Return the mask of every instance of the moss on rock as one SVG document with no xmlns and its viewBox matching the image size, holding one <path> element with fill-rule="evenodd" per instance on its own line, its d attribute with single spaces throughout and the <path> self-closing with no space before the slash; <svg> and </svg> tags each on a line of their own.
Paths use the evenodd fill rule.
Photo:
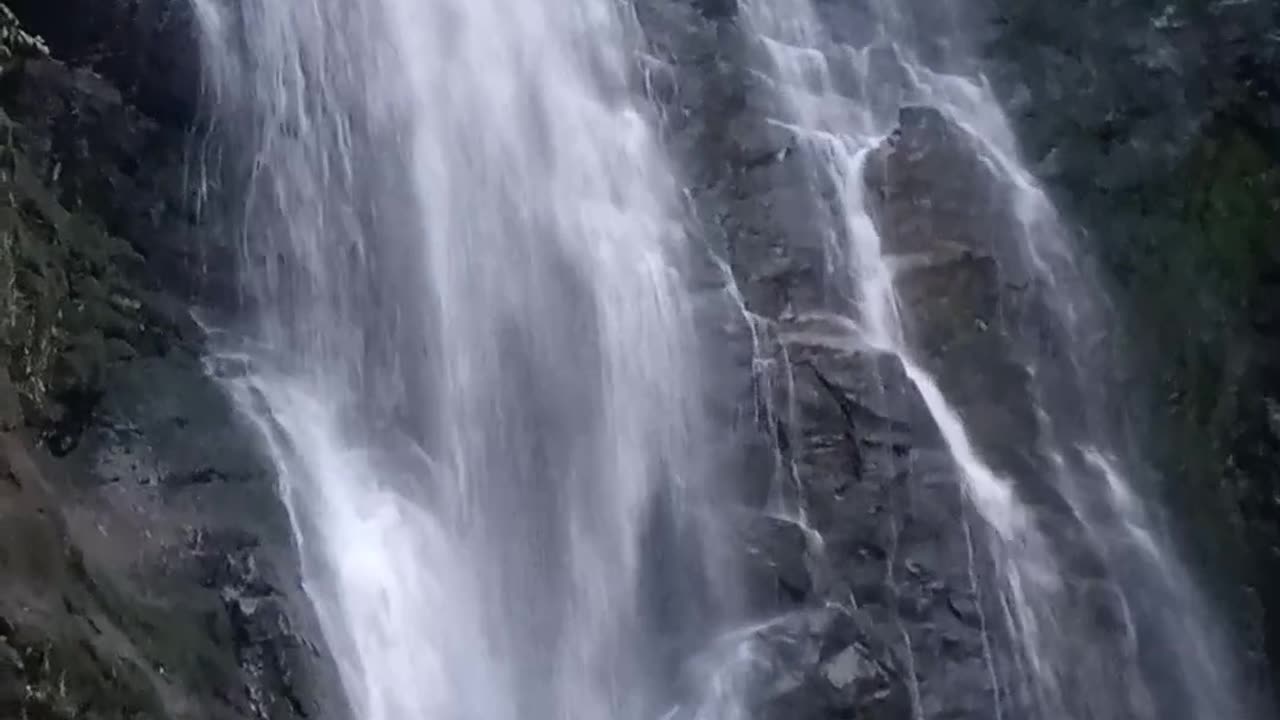
<svg viewBox="0 0 1280 720">
<path fill-rule="evenodd" d="M 0 349 L 4 354 L 9 374 L 18 389 L 29 423 L 61 436 L 71 435 L 98 394 L 104 370 L 116 359 L 132 356 L 132 345 L 147 327 L 141 304 L 120 266 L 132 259 L 132 250 L 96 227 L 93 220 L 60 206 L 53 192 L 39 181 L 21 149 L 11 144 L 0 148 L 0 303 Z"/>
<path fill-rule="evenodd" d="M 1275 4 L 1257 0 L 1235 2 L 1097 3 L 1071 10 L 1060 4 L 998 1 L 1005 25 L 989 48 L 1001 68 L 995 73 L 1026 150 L 1061 207 L 1088 232 L 1097 264 L 1108 273 L 1122 316 L 1112 339 L 1133 362 L 1125 372 L 1126 403 L 1145 438 L 1186 541 L 1254 661 L 1250 669 L 1273 676 L 1270 684 L 1280 690 L 1280 506 L 1276 502 L 1275 466 L 1280 460 L 1280 440 L 1270 408 L 1280 399 L 1280 137 L 1280 15 Z"/>
</svg>

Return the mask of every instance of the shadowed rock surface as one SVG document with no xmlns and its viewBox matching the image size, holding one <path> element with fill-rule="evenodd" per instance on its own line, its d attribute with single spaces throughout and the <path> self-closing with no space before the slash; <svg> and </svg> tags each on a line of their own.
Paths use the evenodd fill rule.
<svg viewBox="0 0 1280 720">
<path fill-rule="evenodd" d="M 1121 383 L 1135 430 L 1168 480 L 1158 489 L 1172 505 L 1172 519 L 1188 550 L 1212 581 L 1210 589 L 1228 610 L 1258 678 L 1269 673 L 1274 688 L 1280 652 L 1279 518 L 1274 470 L 1280 451 L 1275 409 L 1278 395 L 1276 301 L 1280 248 L 1275 228 L 1280 220 L 1280 9 L 1273 3 L 1188 0 L 1168 3 L 1090 3 L 1080 7 L 996 1 L 988 48 L 993 80 L 1018 131 L 1025 153 L 1060 208 L 1086 232 L 1091 259 L 1109 281 L 1122 321 L 1098 348 L 1125 373 Z"/>
<path fill-rule="evenodd" d="M 25 719 L 262 718 L 340 717 L 342 704 L 301 588 L 288 520 L 276 496 L 274 474 L 256 439 L 199 361 L 203 339 L 187 308 L 201 279 L 185 130 L 155 121 L 94 71 L 45 57 L 41 47 L 8 44 L 13 51 L 0 69 L 0 122 L 5 140 L 0 163 L 0 351 L 0 578 L 0 717 Z"/>
</svg>

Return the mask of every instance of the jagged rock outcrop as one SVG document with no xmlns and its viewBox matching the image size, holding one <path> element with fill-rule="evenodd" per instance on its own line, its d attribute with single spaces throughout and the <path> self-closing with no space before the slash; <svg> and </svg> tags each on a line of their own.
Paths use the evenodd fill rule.
<svg viewBox="0 0 1280 720">
<path fill-rule="evenodd" d="M 1021 334 L 1035 327 L 1028 298 L 1033 280 L 1021 264 L 1022 238 L 1016 234 L 1021 227 L 1010 188 L 982 160 L 976 140 L 935 108 L 914 106 L 902 109 L 894 136 L 878 148 L 868 168 L 866 181 L 885 255 L 895 268 L 895 288 L 905 316 L 907 340 L 923 367 L 948 391 L 948 400 L 957 407 L 975 439 L 989 441 L 981 454 L 1001 472 L 1019 476 L 1034 466 L 1037 421 L 1027 359 L 1018 352 Z"/>
<path fill-rule="evenodd" d="M 668 2 L 646 4 L 649 14 L 640 16 L 651 36 L 661 39 L 649 77 L 675 148 L 697 148 L 684 154 L 691 195 L 703 235 L 726 263 L 742 305 L 717 306 L 731 352 L 753 385 L 739 390 L 736 409 L 726 410 L 726 425 L 736 426 L 744 444 L 760 447 L 760 458 L 746 469 L 757 510 L 772 519 L 754 521 L 748 536 L 759 615 L 774 618 L 752 640 L 764 669 L 751 685 L 750 704 L 762 717 L 795 718 L 866 717 L 989 717 L 997 694 L 982 635 L 980 602 L 972 573 L 982 574 L 981 521 L 970 516 L 951 460 L 924 404 L 897 358 L 864 345 L 852 321 L 848 275 L 828 271 L 845 238 L 830 238 L 828 230 L 839 226 L 831 179 L 818 172 L 803 138 L 773 121 L 780 115 L 776 90 L 759 71 L 754 40 L 726 7 Z M 958 296 L 953 317 L 970 318 L 982 307 L 969 296 Z"/>
<path fill-rule="evenodd" d="M 264 718 L 343 717 L 343 701 L 301 587 L 288 518 L 274 491 L 274 470 L 258 441 L 200 362 L 203 337 L 187 306 L 202 287 L 199 225 L 192 213 L 195 185 L 185 181 L 187 133 L 149 118 L 99 74 L 44 56 L 43 43 L 16 44 L 0 69 L 0 107 L 4 144 L 0 153 L 0 518 L 0 716 L 25 719 Z"/>
</svg>

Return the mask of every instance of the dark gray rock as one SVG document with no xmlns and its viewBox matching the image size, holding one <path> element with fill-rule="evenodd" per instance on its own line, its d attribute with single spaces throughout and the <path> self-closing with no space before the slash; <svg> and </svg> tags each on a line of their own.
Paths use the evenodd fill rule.
<svg viewBox="0 0 1280 720">
<path fill-rule="evenodd" d="M 748 584 L 759 597 L 772 597 L 779 608 L 801 603 L 813 595 L 815 578 L 812 566 L 814 553 L 821 550 L 811 546 L 811 539 L 802 525 L 791 521 L 763 516 L 743 520 L 748 535 L 741 541 L 749 558 L 745 564 L 749 578 Z"/>
<path fill-rule="evenodd" d="M 984 458 L 999 471 L 1015 476 L 1031 475 L 1038 423 L 1027 357 L 1019 352 L 1018 343 L 1023 330 L 1033 324 L 1027 321 L 1031 277 L 1022 266 L 1020 228 L 1009 187 L 983 162 L 978 142 L 937 109 L 910 106 L 901 110 L 899 127 L 869 163 L 867 183 L 885 252 L 900 266 L 895 278 L 910 344 L 923 368 L 938 382 L 979 443 Z"/>
<path fill-rule="evenodd" d="M 1008 108 L 1023 149 L 1058 205 L 1080 225 L 1090 240 L 1081 246 L 1108 281 L 1117 306 L 1114 331 L 1093 352 L 1108 359 L 1133 419 L 1131 432 L 1166 479 L 1158 488 L 1174 510 L 1174 520 L 1217 601 L 1234 621 L 1242 656 L 1249 653 L 1256 686 L 1277 688 L 1275 658 L 1280 655 L 1280 571 L 1273 471 L 1280 448 L 1268 430 L 1267 399 L 1277 397 L 1275 301 L 1278 276 L 1275 236 L 1280 148 L 1280 7 L 1266 1 L 1060 4 L 994 1 L 985 48 L 991 79 Z"/>
<path fill-rule="evenodd" d="M 73 65 L 92 69 L 106 77 L 130 99 L 130 103 L 151 118 L 178 130 L 194 125 L 200 98 L 200 64 L 193 3 L 170 0 L 105 0 L 101 2 L 72 0 L 54 3 L 31 0 L 7 0 L 7 5 L 30 32 L 43 38 L 54 56 Z"/>
<path fill-rule="evenodd" d="M 216 306 L 234 306 L 239 302 L 235 271 L 235 250 L 229 238 L 209 231 L 200 221 L 200 210 L 213 180 L 205 177 L 205 159 L 196 129 L 163 125 L 131 104 L 117 88 L 92 70 L 45 58 L 34 58 L 16 64 L 0 77 L 0 93 L 5 99 L 5 111 L 18 123 L 13 130 L 36 179 L 51 189 L 60 204 L 72 211 L 88 213 L 107 234 L 123 239 L 138 256 L 134 263 L 120 266 L 137 288 L 175 297 L 183 309 L 155 308 L 173 317 L 185 314 L 185 303 L 196 300 Z"/>
<path fill-rule="evenodd" d="M 25 443 L 20 433 L 4 432 L 0 449 L 9 480 L 0 496 L 0 514 L 8 518 L 0 544 L 0 566 L 9 581 L 0 596 L 0 617 L 8 630 L 3 640 L 22 667 L 13 687 L 0 681 L 0 706 L 15 717 L 194 718 L 341 718 L 346 712 L 331 661 L 318 643 L 319 631 L 302 591 L 287 518 L 276 496 L 270 464 L 259 452 L 253 434 L 238 421 L 228 401 L 192 358 L 143 359 L 112 372 L 111 390 L 74 453 L 57 459 Z M 190 482 L 191 471 L 205 474 L 199 483 Z"/>
<path fill-rule="evenodd" d="M 685 37 L 690 42 L 655 48 L 660 60 L 701 96 L 662 100 L 672 146 L 685 149 L 693 208 L 710 247 L 726 260 L 741 301 L 714 305 L 724 313 L 715 323 L 740 328 L 732 337 L 741 374 L 753 380 L 749 385 L 726 383 L 726 425 L 737 426 L 758 458 L 744 473 L 743 483 L 757 489 L 742 522 L 755 615 L 772 619 L 729 644 L 746 642 L 755 661 L 739 678 L 760 717 L 833 718 L 989 717 L 998 694 L 982 638 L 980 605 L 971 574 L 985 575 L 980 526 L 963 501 L 955 470 L 928 412 L 897 359 L 862 345 L 850 320 L 850 278 L 829 268 L 842 266 L 842 239 L 829 236 L 837 221 L 832 182 L 815 162 L 818 148 L 776 122 L 783 113 L 755 45 L 730 13 L 695 14 L 698 8 L 678 2 L 654 2 L 663 11 L 644 17 L 650 37 Z"/>
<path fill-rule="evenodd" d="M 838 717 L 910 717 L 911 708 L 902 679 L 902 668 L 892 663 L 891 655 L 854 614 L 827 610 L 792 616 L 761 632 L 761 639 L 773 652 L 764 660 L 776 675 L 785 679 L 758 700 L 758 717 L 770 719 L 794 718 L 808 720 Z"/>
<path fill-rule="evenodd" d="M 64 461 L 80 482 L 63 502 L 70 532 L 84 538 L 85 562 L 128 598 L 159 598 L 169 609 L 165 622 L 154 627 L 148 656 L 166 665 L 171 676 L 196 683 L 190 691 L 197 697 L 217 698 L 241 716 L 269 718 L 341 717 L 343 704 L 331 663 L 319 644 L 319 630 L 303 592 L 288 519 L 275 491 L 273 466 L 224 393 L 193 358 L 140 359 L 113 373 L 94 421 L 77 450 Z M 191 665 L 201 655 L 217 662 L 220 674 Z M 188 628 L 207 627 L 207 635 L 190 635 Z"/>
<path fill-rule="evenodd" d="M 0 60 L 0 124 L 8 141 L 0 155 L 0 310 L 0 577 L 0 716 L 18 718 L 274 720 L 347 716 L 337 677 L 302 588 L 289 520 L 275 490 L 275 471 L 254 430 L 246 426 L 198 360 L 204 339 L 187 306 L 208 285 L 198 271 L 207 267 L 186 183 L 185 134 L 145 115 L 102 76 L 34 54 Z"/>
</svg>

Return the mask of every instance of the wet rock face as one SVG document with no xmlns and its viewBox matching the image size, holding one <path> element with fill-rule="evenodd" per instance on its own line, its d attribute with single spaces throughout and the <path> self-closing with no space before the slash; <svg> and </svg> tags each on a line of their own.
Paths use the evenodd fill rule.
<svg viewBox="0 0 1280 720">
<path fill-rule="evenodd" d="M 778 124 L 776 92 L 751 70 L 759 59 L 733 13 L 708 13 L 705 6 L 671 1 L 646 3 L 641 18 L 662 62 L 652 75 L 678 77 L 671 94 L 659 96 L 672 146 L 681 150 L 702 235 L 727 263 L 741 302 L 709 303 L 729 358 L 751 382 L 740 384 L 723 421 L 760 454 L 744 472 L 744 484 L 757 488 L 754 511 L 767 517 L 744 520 L 756 618 L 773 618 L 744 643 L 757 664 L 748 675 L 749 704 L 760 717 L 828 718 L 993 717 L 997 691 L 981 632 L 983 611 L 974 580 L 985 575 L 980 521 L 971 517 L 940 435 L 899 360 L 863 345 L 851 320 L 849 279 L 830 269 L 840 263 L 832 180 L 816 170 L 813 147 Z M 991 292 L 997 252 L 984 244 L 980 224 L 1010 211 L 990 197 L 974 204 L 972 176 L 982 164 L 934 112 L 905 115 L 899 155 L 884 149 L 876 188 L 894 196 L 883 208 L 901 220 L 892 229 L 896 253 L 931 259 L 912 285 L 924 305 L 914 332 L 937 368 L 962 350 L 976 357 L 1002 336 L 974 329 L 985 312 L 993 329 L 1003 299 Z M 966 194 L 944 200 L 963 212 L 949 216 L 921 214 L 914 202 L 937 189 L 924 176 L 943 163 L 949 170 L 943 181 Z M 934 222 L 937 235 L 911 222 Z M 725 292 L 710 284 L 708 295 Z"/>
<path fill-rule="evenodd" d="M 40 56 L 39 49 L 0 61 L 0 119 L 7 139 L 0 163 L 0 456 L 0 692 L 0 718 L 187 718 L 232 719 L 341 718 L 345 712 L 335 673 L 301 588 L 288 518 L 276 495 L 274 469 L 198 358 L 203 339 L 186 306 L 207 287 L 193 271 L 206 265 L 186 189 L 185 136 L 144 114 L 102 76 Z"/>
<path fill-rule="evenodd" d="M 815 592 L 806 600 L 837 604 L 858 616 L 862 650 L 884 666 L 896 699 L 889 703 L 909 718 L 912 696 L 927 717 L 948 712 L 980 718 L 994 697 L 981 639 L 973 573 L 980 573 L 982 525 L 963 500 L 955 469 L 925 407 L 897 359 L 850 345 L 847 333 L 810 327 L 797 332 L 783 329 L 792 375 L 791 411 L 784 422 L 789 439 L 787 463 L 801 494 L 808 522 L 822 540 L 811 561 Z M 875 706 L 886 699 L 855 685 L 836 688 L 829 713 L 844 704 Z M 821 667 L 824 678 L 836 670 Z"/>
<path fill-rule="evenodd" d="M 760 711 L 803 716 L 994 717 L 997 703 L 1017 715 L 1016 680 L 1000 608 L 979 590 L 1001 587 L 1002 573 L 987 555 L 989 530 L 964 499 L 955 468 L 901 363 L 860 343 L 841 253 L 849 238 L 838 237 L 833 181 L 814 170 L 820 148 L 777 123 L 776 90 L 753 69 L 761 61 L 736 17 L 667 1 L 642 17 L 651 37 L 662 38 L 652 76 L 681 78 L 658 86 L 671 145 L 681 151 L 701 232 L 724 259 L 740 294 L 719 319 L 742 374 L 753 379 L 724 421 L 774 455 L 746 471 L 752 485 L 767 487 L 756 507 L 769 518 L 749 523 L 748 541 L 757 615 L 783 619 L 754 635 L 764 657 L 793 657 L 793 663 L 769 660 L 781 676 L 764 673 L 755 702 Z M 1057 408 L 1057 394 L 1079 387 L 1061 319 L 1049 308 L 1048 290 L 1031 273 L 1020 201 L 1040 200 L 1016 193 L 996 168 L 1001 159 L 934 107 L 905 107 L 890 138 L 870 153 L 864 180 L 873 219 L 894 272 L 910 354 L 940 384 L 985 461 L 999 474 L 1016 479 L 1016 490 L 1064 570 L 1079 638 L 1065 638 L 1063 652 L 1093 658 L 1092 638 L 1114 634 L 1116 603 L 1109 595 L 1099 552 L 1047 472 L 1037 400 Z M 878 689 L 852 682 L 834 690 L 823 662 L 848 650 L 875 663 L 885 683 Z M 847 643 L 788 624 L 822 607 L 858 617 L 858 638 Z M 1078 674 L 1096 687 L 1125 685 L 1122 675 L 1102 664 Z M 1085 418 L 1055 417 L 1067 448 Z"/>
<path fill-rule="evenodd" d="M 1124 324 L 1109 341 L 1132 361 L 1125 382 L 1149 456 L 1166 476 L 1164 490 L 1187 537 L 1186 548 L 1216 581 L 1211 589 L 1237 624 L 1241 647 L 1250 648 L 1259 676 L 1268 672 L 1263 653 L 1280 658 L 1280 578 L 1274 472 L 1280 446 L 1270 429 L 1268 403 L 1280 395 L 1275 312 L 1279 273 L 1275 231 L 1280 193 L 1280 98 L 1275 79 L 1280 76 L 1280 15 L 1274 2 L 1095 3 L 1086 7 L 994 1 L 997 20 L 987 52 L 993 83 L 1004 99 L 1026 155 L 1059 206 L 1092 237 L 1087 245 L 1111 284 Z"/>
<path fill-rule="evenodd" d="M 779 438 L 773 481 L 804 513 L 803 525 L 781 520 L 756 521 L 757 539 L 751 547 L 763 575 L 773 581 L 756 585 L 758 611 L 776 620 L 754 638 L 767 668 L 759 684 L 772 689 L 753 698 L 761 717 L 912 717 L 915 702 L 926 717 L 987 717 L 996 694 L 981 633 L 982 611 L 974 580 L 988 573 L 982 565 L 982 525 L 964 503 L 953 465 L 923 403 L 897 359 L 851 343 L 847 328 L 834 317 L 774 325 L 779 335 L 761 379 L 776 392 L 773 406 L 787 409 L 767 421 Z"/>
<path fill-rule="evenodd" d="M 113 717 L 274 718 L 341 717 L 342 703 L 301 589 L 287 519 L 275 495 L 270 463 L 257 453 L 252 433 L 242 426 L 226 399 L 191 356 L 138 359 L 110 371 L 107 391 L 75 452 L 58 460 L 6 433 L 4 455 L 17 491 L 0 503 L 11 514 L 28 516 L 1 542 L 0 565 L 11 582 L 0 595 L 0 616 L 14 630 L 6 640 L 22 663 L 11 689 L 0 682 L 0 705 L 19 717 Z"/>
<path fill-rule="evenodd" d="M 1265 672 L 1259 638 L 1276 654 L 1277 623 L 1255 624 L 1259 603 L 1276 616 L 1274 483 L 1275 352 L 1276 174 L 1277 122 L 1275 8 L 1264 3 L 1101 4 L 1079 9 L 1050 4 L 994 2 L 975 9 L 993 14 L 970 19 L 988 41 L 996 79 L 1028 156 L 1067 216 L 1082 223 L 1096 255 L 1080 261 L 1104 267 L 1117 281 L 1129 322 L 1088 352 L 1134 362 L 1113 389 L 1166 473 L 1178 523 L 1222 580 L 1218 600 L 1238 622 L 1243 646 L 1253 648 L 1255 671 Z M 688 177 L 706 236 L 723 249 L 751 318 L 738 337 L 751 336 L 771 377 L 766 388 L 793 387 L 761 424 L 784 458 L 778 463 L 816 530 L 842 506 L 838 496 L 862 485 L 885 493 L 882 476 L 861 470 L 864 430 L 846 431 L 839 401 L 820 413 L 806 399 L 829 387 L 795 359 L 804 350 L 782 341 L 812 314 L 841 313 L 842 286 L 822 272 L 832 248 L 817 230 L 828 225 L 827 184 L 806 170 L 804 143 L 760 119 L 778 111 L 752 67 L 751 44 L 730 12 L 706 14 L 677 31 L 662 26 L 680 13 L 659 2 L 655 35 L 690 37 L 689 48 L 664 47 L 665 57 L 694 97 L 675 96 L 666 115 L 676 148 L 696 148 Z M 1017 210 L 994 185 L 979 148 L 935 109 L 905 108 L 893 139 L 874 154 L 867 177 L 884 246 L 895 262 L 910 344 L 921 364 L 937 378 L 996 468 L 1017 477 L 1036 477 L 1036 421 L 1023 359 L 1066 354 L 1061 339 L 1016 254 Z M 796 542 L 777 543 L 778 583 L 794 588 L 799 555 L 809 569 L 824 555 L 864 569 L 869 595 L 891 565 L 853 547 L 797 550 Z M 811 573 L 810 590 L 799 601 L 784 593 L 770 596 L 773 602 L 804 606 L 839 585 L 839 570 Z M 901 446 L 908 465 L 929 454 L 916 429 Z M 844 519 L 868 532 L 888 528 L 892 513 Z M 857 14 L 859 3 L 823 3 L 820 10 L 833 20 Z M 1052 491 L 1023 487 L 1035 505 L 1062 510 Z M 1040 374 L 1043 393 L 1072 385 Z M 1137 398 L 1147 389 L 1159 402 L 1146 414 Z M 826 332 L 828 346 L 848 345 L 839 330 Z M 828 363 L 866 374 L 846 356 Z M 1250 588 L 1231 587 L 1242 575 L 1254 577 Z M 1093 563 L 1087 552 L 1069 562 L 1087 567 Z M 879 630 L 893 639 L 895 623 L 884 622 Z M 956 525 L 940 515 L 934 530 Z M 858 507 L 875 506 L 875 496 L 862 497 Z M 942 532 L 938 545 L 957 545 Z M 902 484 L 919 488 L 910 472 Z"/>
<path fill-rule="evenodd" d="M 97 539 L 84 550 L 85 558 L 126 592 L 143 598 L 163 597 L 171 615 L 155 631 L 151 657 L 165 664 L 170 675 L 196 682 L 195 692 L 228 705 L 238 716 L 267 718 L 340 717 L 341 701 L 319 642 L 316 624 L 303 594 L 288 519 L 276 495 L 273 467 L 220 389 L 190 356 L 140 360 L 116 372 L 82 444 L 68 460 L 92 481 L 79 487 L 67 524 Z"/>
<path fill-rule="evenodd" d="M 907 107 L 900 112 L 898 130 L 872 154 L 866 181 L 885 255 L 895 267 L 895 284 L 904 317 L 908 342 L 925 368 L 947 392 L 975 439 L 989 439 L 982 455 L 1000 471 L 1021 476 L 1034 462 L 1028 452 L 1035 447 L 1037 422 L 1027 367 L 1017 348 L 1020 333 L 1031 325 L 1026 295 L 1033 281 L 1021 265 L 1022 239 L 1014 234 L 1019 225 L 1012 194 L 983 160 L 976 140 L 935 108 Z"/>
<path fill-rule="evenodd" d="M 760 633 L 763 682 L 758 685 L 758 716 L 767 720 L 790 718 L 809 720 L 845 716 L 910 717 L 910 705 L 895 679 L 901 677 L 902 668 L 886 665 L 886 648 L 876 647 L 866 618 L 835 610 L 820 610 L 792 616 Z"/>
</svg>

